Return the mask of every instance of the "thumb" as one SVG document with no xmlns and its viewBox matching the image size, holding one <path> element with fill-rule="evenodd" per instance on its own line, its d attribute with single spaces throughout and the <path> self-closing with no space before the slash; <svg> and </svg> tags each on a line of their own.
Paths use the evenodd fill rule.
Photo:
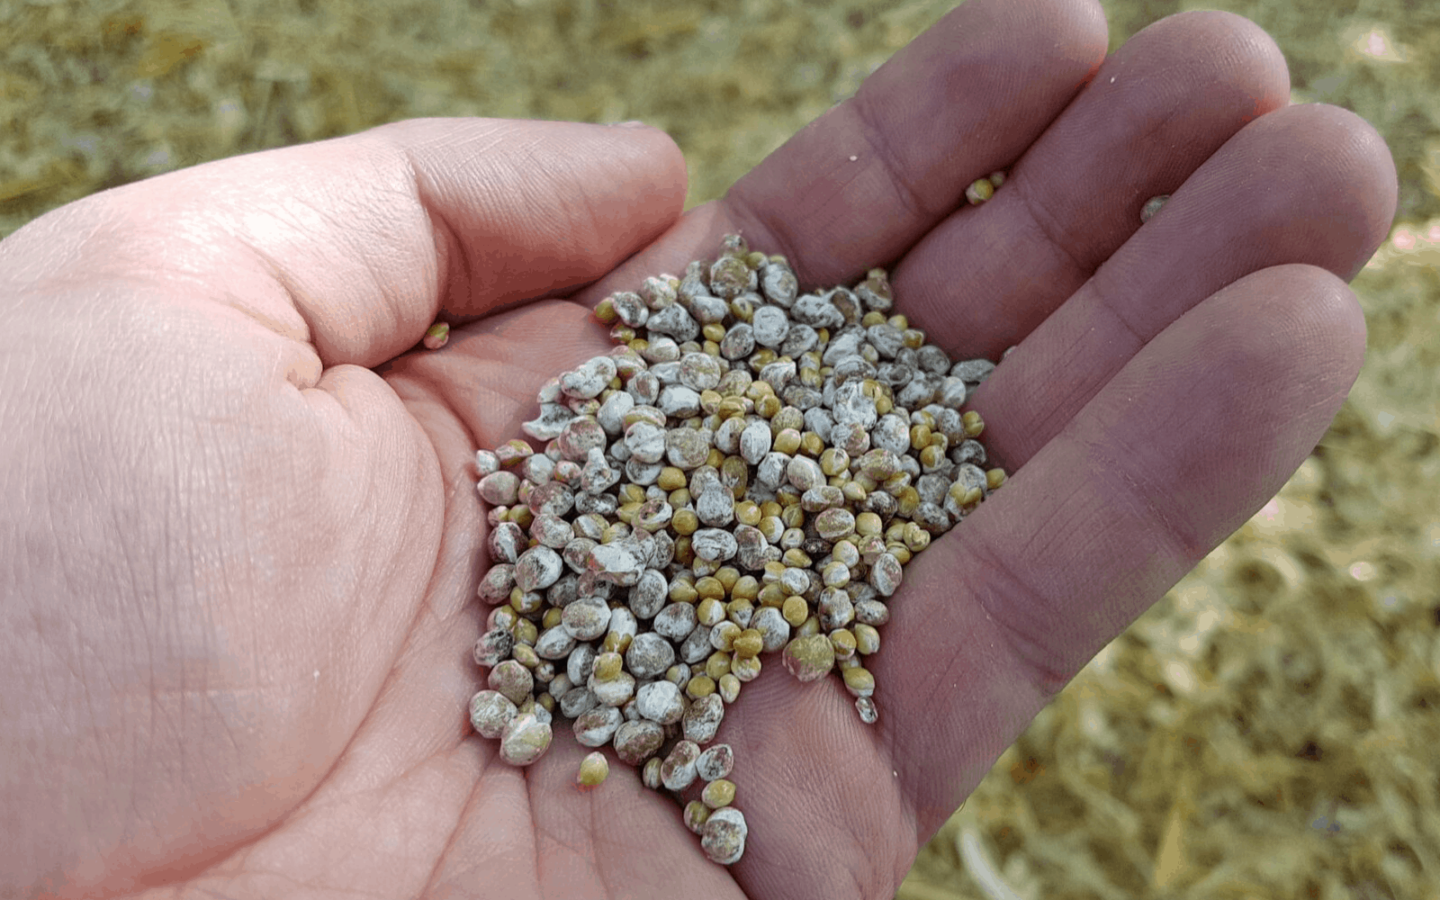
<svg viewBox="0 0 1440 900">
<path fill-rule="evenodd" d="M 371 368 L 414 345 L 439 313 L 456 319 L 477 316 L 527 299 L 564 293 L 597 279 L 667 229 L 682 212 L 686 185 L 683 157 L 668 136 L 653 128 L 489 119 L 432 119 L 401 122 L 329 141 L 251 154 L 187 169 L 93 196 L 38 219 L 6 241 L 0 256 L 15 264 L 6 280 L 32 288 L 55 272 L 103 268 L 128 279 L 186 285 L 187 296 L 236 308 L 286 337 L 312 345 L 325 368 L 345 362 Z"/>
</svg>

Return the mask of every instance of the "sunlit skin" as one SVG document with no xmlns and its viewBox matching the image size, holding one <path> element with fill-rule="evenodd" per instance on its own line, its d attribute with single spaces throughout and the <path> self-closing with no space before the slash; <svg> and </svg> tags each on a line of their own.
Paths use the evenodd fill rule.
<svg viewBox="0 0 1440 900">
<path fill-rule="evenodd" d="M 1395 206 L 1395 171 L 1382 140 L 1354 114 L 1326 106 L 1288 107 L 1288 72 L 1276 47 L 1255 25 L 1223 13 L 1192 13 L 1155 24 L 1107 59 L 1103 11 L 1090 0 L 979 0 L 955 11 L 714 202 L 682 215 L 686 170 L 676 145 L 655 128 L 475 120 L 408 121 L 339 140 L 236 158 L 102 193 L 38 219 L 0 245 L 0 896 L 889 898 L 917 853 L 1030 719 L 1094 653 L 1272 496 L 1322 436 L 1363 362 L 1364 320 L 1347 284 L 1385 235 Z M 971 400 L 1009 483 L 908 567 L 872 668 L 881 720 L 864 727 L 837 678 L 801 685 L 770 658 L 723 723 L 751 836 L 743 861 L 728 870 L 706 861 L 673 800 L 641 788 L 635 771 L 614 762 L 603 786 L 582 792 L 574 779 L 584 753 L 563 728 L 540 763 L 517 770 L 468 729 L 466 703 L 483 681 L 469 654 L 486 616 L 473 594 L 488 561 L 472 455 L 518 435 L 543 380 L 609 347 L 588 309 L 608 293 L 709 254 L 730 231 L 791 260 L 806 287 L 856 281 L 870 265 L 889 264 L 901 310 L 958 359 L 1017 349 Z M 1009 178 L 981 207 L 964 201 L 965 186 L 1000 168 Z M 437 318 L 453 323 L 443 350 L 419 348 Z M 1174 196 L 1142 229 L 1140 208 L 1159 193 Z"/>
</svg>

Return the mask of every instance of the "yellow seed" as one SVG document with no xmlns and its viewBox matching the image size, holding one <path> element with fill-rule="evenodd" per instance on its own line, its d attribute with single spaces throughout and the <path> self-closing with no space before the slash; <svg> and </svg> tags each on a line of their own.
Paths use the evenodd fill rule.
<svg viewBox="0 0 1440 900">
<path fill-rule="evenodd" d="M 822 472 L 827 476 L 836 476 L 850 467 L 850 461 L 849 456 L 844 449 L 832 447 L 824 450 L 819 457 L 819 462 Z"/>
<path fill-rule="evenodd" d="M 761 586 L 756 601 L 760 606 L 782 608 L 787 596 L 783 588 L 777 582 Z"/>
<path fill-rule="evenodd" d="M 532 644 L 518 642 L 518 638 L 512 650 L 512 658 L 519 662 L 528 669 L 535 669 L 541 662 Z M 533 628 L 533 623 L 526 623 Z"/>
<path fill-rule="evenodd" d="M 897 515 L 906 518 L 913 516 L 921 501 L 917 489 L 912 486 L 906 486 L 896 493 L 897 507 Z"/>
<path fill-rule="evenodd" d="M 903 543 L 887 545 L 887 552 L 894 556 L 899 563 L 903 566 L 908 565 L 911 560 L 913 555 L 911 550 Z"/>
<path fill-rule="evenodd" d="M 706 675 L 717 681 L 730 671 L 731 659 L 731 653 L 717 650 L 707 658 L 704 671 Z"/>
<path fill-rule="evenodd" d="M 857 514 L 855 529 L 857 534 L 864 536 L 880 534 L 883 528 L 883 522 L 877 513 L 867 511 Z"/>
<path fill-rule="evenodd" d="M 832 559 L 852 569 L 859 565 L 861 557 L 857 545 L 853 542 L 853 538 L 847 538 L 836 542 L 833 546 L 831 555 Z"/>
<path fill-rule="evenodd" d="M 810 611 L 807 603 L 804 598 L 797 595 L 791 595 L 784 602 L 781 608 L 783 618 L 794 628 L 800 627 L 810 616 Z"/>
<path fill-rule="evenodd" d="M 718 642 L 718 649 L 728 653 L 732 648 L 734 639 L 739 636 L 742 630 L 738 625 L 729 621 L 723 621 L 714 626 L 711 637 L 712 646 Z"/>
<path fill-rule="evenodd" d="M 988 488 L 993 491 L 1005 483 L 1007 479 L 1007 475 L 1002 468 L 993 468 L 986 471 L 986 478 Z"/>
<path fill-rule="evenodd" d="M 736 504 L 734 510 L 736 520 L 741 524 L 753 526 L 758 525 L 762 518 L 760 508 L 755 502 L 746 500 Z"/>
<path fill-rule="evenodd" d="M 717 689 L 726 704 L 731 704 L 735 702 L 740 692 L 741 682 L 733 673 L 728 673 L 717 680 Z"/>
<path fill-rule="evenodd" d="M 805 516 L 804 510 L 799 506 L 798 502 L 799 498 L 795 497 L 795 503 L 786 506 L 782 511 L 780 518 L 786 529 L 803 527 Z"/>
<path fill-rule="evenodd" d="M 725 619 L 727 613 L 722 598 L 703 596 L 696 609 L 699 624 L 712 627 Z"/>
<path fill-rule="evenodd" d="M 715 692 L 716 688 L 715 680 L 705 674 L 699 674 L 692 677 L 685 687 L 686 695 L 692 699 L 698 699 Z"/>
<path fill-rule="evenodd" d="M 730 593 L 733 602 L 737 600 L 744 600 L 753 602 L 758 599 L 761 587 L 759 581 L 752 575 L 747 574 L 739 577 L 731 588 Z"/>
<path fill-rule="evenodd" d="M 644 488 L 639 485 L 630 483 L 626 483 L 620 487 L 618 494 L 620 504 L 636 503 L 637 504 L 643 503 L 646 499 Z"/>
<path fill-rule="evenodd" d="M 719 579 L 713 576 L 705 576 L 696 580 L 696 588 L 698 595 L 704 600 L 714 599 L 718 600 L 724 598 L 726 593 L 724 585 Z"/>
<path fill-rule="evenodd" d="M 847 689 L 855 697 L 869 697 L 873 695 L 875 687 L 875 681 L 872 673 L 861 665 L 843 669 L 842 676 Z"/>
<path fill-rule="evenodd" d="M 912 328 L 910 329 L 905 329 L 902 334 L 902 342 L 904 346 L 913 349 L 918 349 L 926 343 L 926 335 L 924 331 Z"/>
<path fill-rule="evenodd" d="M 620 521 L 633 526 L 637 514 L 642 504 L 638 502 L 624 503 L 618 508 L 615 515 Z"/>
<path fill-rule="evenodd" d="M 563 611 L 560 607 L 550 607 L 545 612 L 542 618 L 542 626 L 546 629 L 552 628 L 560 624 Z"/>
<path fill-rule="evenodd" d="M 726 397 L 717 405 L 716 412 L 717 417 L 723 420 L 743 415 L 745 407 L 744 399 L 735 397 Z"/>
<path fill-rule="evenodd" d="M 637 337 L 627 343 L 628 348 L 638 354 L 642 354 L 649 349 L 649 343 L 647 339 Z"/>
<path fill-rule="evenodd" d="M 719 323 L 708 323 L 702 327 L 701 331 L 706 340 L 717 342 L 721 341 L 725 336 L 725 329 L 723 325 Z"/>
<path fill-rule="evenodd" d="M 814 458 L 822 454 L 825 448 L 824 442 L 816 432 L 806 431 L 801 434 L 799 449 L 804 455 Z"/>
<path fill-rule="evenodd" d="M 705 806 L 712 810 L 729 806 L 734 800 L 736 789 L 734 783 L 727 779 L 718 779 L 708 783 L 702 792 L 701 799 Z"/>
<path fill-rule="evenodd" d="M 689 680 L 691 676 L 689 666 L 683 663 L 670 666 L 666 671 L 664 675 L 665 680 L 677 685 L 683 689 L 685 685 Z"/>
<path fill-rule="evenodd" d="M 760 656 L 743 657 L 737 656 L 732 659 L 731 668 L 731 674 L 742 683 L 752 681 L 759 676 L 762 666 Z"/>
<path fill-rule="evenodd" d="M 709 356 L 717 358 L 721 356 L 719 344 L 717 342 L 706 339 L 702 345 L 702 352 Z"/>
<path fill-rule="evenodd" d="M 692 510 L 680 509 L 673 514 L 670 527 L 679 535 L 686 536 L 693 535 L 698 529 L 700 524 L 696 513 Z"/>
<path fill-rule="evenodd" d="M 922 450 L 930 445 L 931 429 L 927 426 L 923 424 L 917 424 L 910 427 L 910 443 L 912 448 Z"/>
<path fill-rule="evenodd" d="M 800 568 L 809 568 L 813 563 L 813 559 L 799 547 L 795 547 L 785 551 L 782 556 L 782 561 L 788 566 Z"/>
<path fill-rule="evenodd" d="M 682 487 L 670 492 L 667 496 L 667 502 L 669 502 L 672 508 L 678 510 L 683 508 L 691 503 L 692 498 L 688 488 Z"/>
<path fill-rule="evenodd" d="M 840 628 L 831 632 L 829 636 L 836 659 L 847 659 L 855 654 L 857 647 L 857 639 L 851 630 L 847 628 Z"/>
<path fill-rule="evenodd" d="M 555 698 L 547 691 L 540 694 L 535 701 L 537 705 L 550 712 L 554 711 L 556 704 Z"/>
<path fill-rule="evenodd" d="M 847 480 L 841 485 L 842 493 L 846 500 L 851 503 L 860 503 L 864 501 L 868 495 L 867 490 L 857 480 Z"/>
<path fill-rule="evenodd" d="M 582 790 L 592 789 L 600 784 L 606 779 L 609 769 L 608 762 L 602 752 L 596 751 L 587 755 L 581 762 L 576 780 Z"/>
<path fill-rule="evenodd" d="M 917 523 L 912 522 L 907 524 L 904 536 L 905 546 L 913 553 L 919 553 L 928 547 L 932 539 L 930 533 L 921 528 Z"/>
<path fill-rule="evenodd" d="M 793 637 L 807 637 L 821 634 L 818 616 L 811 614 L 796 629 Z"/>
<path fill-rule="evenodd" d="M 722 396 L 715 390 L 705 390 L 700 393 L 700 400 L 701 410 L 707 415 L 715 415 L 718 411 L 719 407 L 723 400 Z"/>
<path fill-rule="evenodd" d="M 782 430 L 774 436 L 773 447 L 774 451 L 791 455 L 795 454 L 801 444 L 801 433 L 793 429 L 787 429 Z"/>
<path fill-rule="evenodd" d="M 871 311 L 864 314 L 860 324 L 864 327 L 868 328 L 877 325 L 886 324 L 886 318 L 882 313 L 875 311 Z"/>
<path fill-rule="evenodd" d="M 742 396 L 758 404 L 765 396 L 775 396 L 773 385 L 765 381 L 752 381 L 744 391 Z"/>
<path fill-rule="evenodd" d="M 698 800 L 693 800 L 686 804 L 683 813 L 684 824 L 694 833 L 699 834 L 709 817 L 711 810 Z"/>
<path fill-rule="evenodd" d="M 822 582 L 828 587 L 837 588 L 844 587 L 850 581 L 850 571 L 848 565 L 837 561 L 825 565 L 821 572 Z"/>
<path fill-rule="evenodd" d="M 970 205 L 979 205 L 990 199 L 994 194 L 995 186 L 986 178 L 982 178 L 971 183 L 965 190 L 965 195 Z"/>
<path fill-rule="evenodd" d="M 920 451 L 920 461 L 924 469 L 930 470 L 940 466 L 945 463 L 945 447 L 932 439 L 931 443 Z M 936 437 L 943 439 L 944 435 L 937 435 Z"/>
<path fill-rule="evenodd" d="M 621 674 L 623 667 L 623 658 L 619 652 L 603 652 L 596 655 L 592 672 L 594 679 L 598 682 L 607 682 L 615 680 Z"/>
<path fill-rule="evenodd" d="M 724 592 L 724 595 L 728 595 L 740 577 L 740 572 L 732 566 L 723 566 L 717 570 L 714 576 L 720 583 Z"/>
<path fill-rule="evenodd" d="M 773 349 L 767 348 L 762 348 L 753 353 L 748 360 L 749 366 L 757 373 L 767 365 L 776 361 L 778 355 Z"/>
<path fill-rule="evenodd" d="M 519 618 L 511 631 L 517 644 L 521 644 L 532 647 L 538 637 L 538 631 L 535 623 L 527 619 Z"/>
<path fill-rule="evenodd" d="M 600 301 L 594 311 L 595 318 L 603 324 L 610 325 L 615 323 L 619 317 L 614 305 L 613 297 L 606 297 Z"/>
<path fill-rule="evenodd" d="M 727 619 L 743 628 L 753 615 L 754 605 L 750 600 L 741 598 L 732 600 L 726 604 Z"/>
<path fill-rule="evenodd" d="M 623 654 L 628 650 L 633 638 L 630 634 L 611 631 L 607 633 L 602 643 L 602 649 L 606 652 L 611 652 L 619 654 Z"/>
<path fill-rule="evenodd" d="M 725 461 L 725 454 L 717 448 L 712 448 L 709 453 L 705 465 L 719 470 Z"/>
<path fill-rule="evenodd" d="M 766 584 L 770 584 L 779 580 L 783 575 L 786 568 L 785 564 L 777 560 L 766 561 L 762 569 L 762 581 Z"/>
<path fill-rule="evenodd" d="M 983 431 L 984 427 L 984 423 L 982 418 L 978 412 L 972 410 L 965 412 L 962 416 L 962 426 L 966 435 L 971 438 L 977 438 Z"/>
<path fill-rule="evenodd" d="M 612 343 L 621 344 L 626 344 L 635 339 L 636 335 L 634 329 L 621 323 L 618 323 L 612 326 L 610 333 L 610 338 Z"/>
<path fill-rule="evenodd" d="M 733 652 L 737 659 L 757 656 L 763 650 L 763 637 L 757 629 L 744 629 L 734 640 L 732 644 Z"/>
<path fill-rule="evenodd" d="M 533 521 L 533 514 L 527 506 L 519 506 L 509 509 L 508 520 L 518 525 L 523 529 L 528 529 Z"/>
<path fill-rule="evenodd" d="M 730 307 L 732 315 L 739 321 L 748 322 L 752 320 L 754 309 L 753 303 L 741 296 L 730 301 Z"/>
<path fill-rule="evenodd" d="M 855 637 L 857 652 L 862 655 L 867 655 L 877 652 L 880 647 L 880 636 L 878 630 L 873 626 L 862 623 L 855 623 L 851 627 Z"/>
<path fill-rule="evenodd" d="M 683 535 L 675 540 L 673 553 L 675 562 L 683 566 L 690 566 L 695 559 L 691 536 L 682 534 Z M 675 522 L 672 518 L 672 528 Z"/>
<path fill-rule="evenodd" d="M 698 593 L 692 583 L 678 580 L 671 584 L 668 594 L 668 598 L 674 602 L 695 603 L 698 597 Z"/>
</svg>

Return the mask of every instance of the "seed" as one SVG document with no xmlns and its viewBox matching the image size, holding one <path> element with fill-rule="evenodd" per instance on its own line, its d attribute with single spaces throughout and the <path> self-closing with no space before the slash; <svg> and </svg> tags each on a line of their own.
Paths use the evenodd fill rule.
<svg viewBox="0 0 1440 900">
<path fill-rule="evenodd" d="M 786 669 L 801 682 L 811 682 L 823 677 L 833 668 L 835 660 L 834 648 L 829 638 L 823 635 L 816 634 L 792 639 L 784 648 L 783 663 Z"/>
<path fill-rule="evenodd" d="M 739 860 L 743 856 L 748 830 L 743 814 L 728 805 L 710 813 L 701 827 L 702 848 L 708 858 L 719 864 L 729 865 Z"/>
<path fill-rule="evenodd" d="M 661 783 L 669 790 L 678 792 L 686 789 L 697 778 L 697 760 L 702 754 L 698 744 L 688 740 L 680 740 L 664 760 L 660 768 Z"/>
<path fill-rule="evenodd" d="M 711 813 L 710 808 L 700 801 L 694 800 L 686 804 L 683 813 L 684 824 L 694 833 L 700 834 Z"/>
<path fill-rule="evenodd" d="M 729 805 L 733 802 L 736 790 L 734 783 L 724 778 L 719 778 L 708 782 L 702 792 L 701 800 L 712 811 Z"/>
<path fill-rule="evenodd" d="M 1141 210 L 1140 217 L 1142 224 L 1146 222 L 1161 210 L 1165 204 L 1169 199 L 1170 195 L 1164 194 L 1153 197 L 1146 201 Z"/>
<path fill-rule="evenodd" d="M 971 205 L 979 205 L 992 198 L 996 186 L 987 178 L 974 181 L 965 189 L 965 196 Z"/>
<path fill-rule="evenodd" d="M 470 703 L 470 719 L 474 730 L 485 738 L 494 739 L 500 737 L 508 723 L 517 716 L 517 706 L 505 696 L 494 690 L 484 690 L 475 694 Z"/>
<path fill-rule="evenodd" d="M 577 785 L 583 790 L 592 789 L 600 785 L 608 777 L 609 768 L 608 761 L 603 753 L 599 751 L 594 751 L 586 756 L 581 763 L 576 777 Z"/>
<path fill-rule="evenodd" d="M 662 785 L 660 746 L 681 737 L 697 748 L 713 740 L 727 706 L 762 670 L 762 654 L 782 650 L 785 668 L 807 681 L 838 668 L 863 722 L 875 722 L 874 680 L 862 658 L 874 654 L 905 564 L 1004 482 L 1002 470 L 986 470 L 979 415 L 958 410 L 995 366 L 984 360 L 953 362 L 896 310 L 886 272 L 874 269 L 855 287 L 799 296 L 793 269 L 731 237 L 718 261 L 690 264 L 683 279 L 664 275 L 604 299 L 596 312 L 624 345 L 547 381 L 538 394 L 539 416 L 521 429 L 546 449 L 518 440 L 476 453 L 477 488 L 488 505 L 490 566 L 476 593 L 491 609 L 473 657 L 489 669 L 490 689 L 471 701 L 475 728 L 505 738 L 506 728 L 527 716 L 528 742 L 511 736 L 511 756 L 530 756 L 553 712 L 569 719 L 582 746 L 614 745 L 623 761 L 644 765 L 643 783 Z M 685 813 L 710 858 L 729 864 L 744 850 L 745 818 L 728 806 L 712 815 L 701 801 Z M 726 765 L 707 773 L 722 782 L 734 757 L 725 746 Z M 1004 176 L 986 179 L 990 194 Z"/>
<path fill-rule="evenodd" d="M 550 724 L 539 720 L 534 712 L 518 715 L 506 724 L 502 733 L 500 751 L 501 758 L 512 765 L 523 766 L 533 763 L 543 755 L 551 743 L 552 733 Z"/>
</svg>

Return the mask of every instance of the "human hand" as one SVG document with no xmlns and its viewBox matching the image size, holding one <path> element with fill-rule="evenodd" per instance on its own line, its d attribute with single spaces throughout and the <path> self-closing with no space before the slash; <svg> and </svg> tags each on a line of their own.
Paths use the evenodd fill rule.
<svg viewBox="0 0 1440 900">
<path fill-rule="evenodd" d="M 1327 107 L 1284 108 L 1289 86 L 1279 51 L 1250 23 L 1207 12 L 1162 21 L 1106 61 L 1102 11 L 1086 0 L 981 0 L 959 9 L 714 203 L 680 218 L 685 170 L 673 144 L 653 130 L 526 122 L 423 121 L 200 167 L 91 197 L 40 219 L 0 245 L 3 489 L 0 714 L 1 895 L 155 894 L 575 897 L 889 897 L 916 853 L 1030 719 L 1087 659 L 1273 494 L 1322 435 L 1360 367 L 1365 331 L 1348 280 L 1385 235 L 1396 195 L 1393 167 L 1380 139 L 1353 115 Z M 705 254 L 729 231 L 788 256 L 808 286 L 852 280 L 865 265 L 890 261 L 901 308 L 955 357 L 1019 348 L 975 395 L 991 453 L 1013 473 L 1010 484 L 910 565 L 874 666 L 882 719 L 866 728 L 832 680 L 804 686 L 775 672 L 748 685 L 720 736 L 736 748 L 740 800 L 753 834 L 744 859 L 728 870 L 707 862 L 672 804 L 618 765 L 602 789 L 579 794 L 572 781 L 581 752 L 562 732 L 539 764 L 516 770 L 467 729 L 464 706 L 480 680 L 468 654 L 485 613 L 473 600 L 486 532 L 469 465 L 474 449 L 517 436 L 542 380 L 609 346 L 586 309 L 607 293 Z M 409 352 L 437 314 L 464 324 L 442 352 Z M 989 204 L 967 208 L 963 187 L 998 167 L 1011 177 Z M 1141 229 L 1137 211 L 1149 196 L 1175 192 L 1162 214 Z"/>
</svg>

